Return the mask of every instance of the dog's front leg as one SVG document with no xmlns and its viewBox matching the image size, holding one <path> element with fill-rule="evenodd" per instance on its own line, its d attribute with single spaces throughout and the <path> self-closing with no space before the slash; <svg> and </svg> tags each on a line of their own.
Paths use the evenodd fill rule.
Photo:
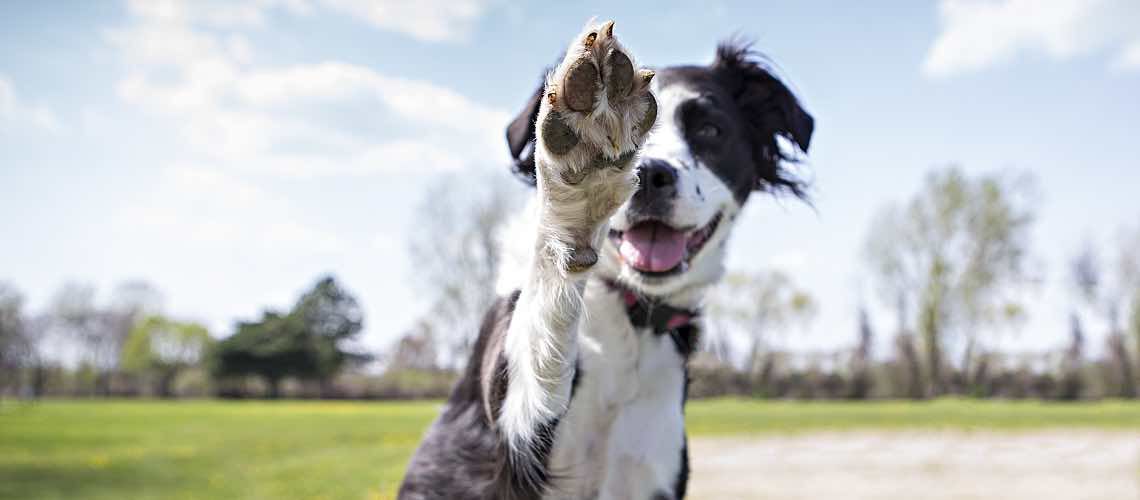
<svg viewBox="0 0 1140 500">
<path fill-rule="evenodd" d="M 536 125 L 536 156 L 539 211 L 534 254 L 504 341 L 502 355 L 506 363 L 506 385 L 496 422 L 515 459 L 531 459 L 544 440 L 548 450 L 553 428 L 568 407 L 577 358 L 577 327 L 582 311 L 582 295 L 585 279 L 599 257 L 599 250 L 608 231 L 608 218 L 636 189 L 635 158 L 642 140 L 654 123 L 657 107 L 648 85 L 654 73 L 639 69 L 613 34 L 613 22 L 588 26 L 571 44 L 562 63 L 548 76 Z"/>
</svg>

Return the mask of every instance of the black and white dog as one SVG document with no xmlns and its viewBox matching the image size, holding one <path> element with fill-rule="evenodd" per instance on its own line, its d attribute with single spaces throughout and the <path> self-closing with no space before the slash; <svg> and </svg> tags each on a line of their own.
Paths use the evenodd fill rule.
<svg viewBox="0 0 1140 500">
<path fill-rule="evenodd" d="M 537 188 L 526 214 L 515 223 L 504 249 L 499 302 L 488 312 L 466 371 L 411 461 L 398 497 L 403 500 L 550 499 L 658 500 L 683 499 L 689 474 L 683 410 L 687 386 L 687 360 L 697 345 L 702 295 L 722 276 L 726 239 L 743 205 L 754 190 L 800 192 L 801 183 L 781 165 L 807 150 L 814 123 L 793 94 L 740 44 L 721 44 L 711 66 L 678 66 L 652 71 L 641 69 L 613 35 L 613 22 L 589 26 L 571 42 L 564 58 L 506 133 L 519 172 L 532 176 Z"/>
</svg>

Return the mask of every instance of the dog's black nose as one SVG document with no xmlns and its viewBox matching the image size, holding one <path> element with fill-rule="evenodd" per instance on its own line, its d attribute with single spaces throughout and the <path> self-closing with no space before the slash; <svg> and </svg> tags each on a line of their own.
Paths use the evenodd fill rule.
<svg viewBox="0 0 1140 500">
<path fill-rule="evenodd" d="M 646 159 L 641 162 L 638 173 L 639 179 L 639 193 L 643 193 L 650 198 L 671 198 L 676 196 L 676 189 L 677 173 L 675 168 L 665 161 L 656 159 Z"/>
</svg>

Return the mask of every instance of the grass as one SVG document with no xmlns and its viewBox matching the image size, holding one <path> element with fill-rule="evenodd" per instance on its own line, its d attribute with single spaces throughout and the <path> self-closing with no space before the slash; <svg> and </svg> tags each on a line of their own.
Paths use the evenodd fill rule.
<svg viewBox="0 0 1140 500">
<path fill-rule="evenodd" d="M 851 402 L 834 401 L 818 402 L 767 401 L 722 399 L 690 403 L 686 408 L 689 435 L 778 434 L 818 431 L 871 430 L 934 430 L 1025 431 L 1055 428 L 1081 428 L 1140 431 L 1140 401 L 1106 401 L 1094 403 L 1059 403 L 1055 402 L 949 399 L 920 402 L 905 401 Z"/>
<path fill-rule="evenodd" d="M 50 498 L 122 499 L 127 498 L 291 498 L 320 499 L 393 498 L 405 465 L 427 423 L 434 417 L 439 403 L 285 402 L 218 402 L 51 401 L 32 404 L 0 405 L 0 498 L 25 499 Z M 690 403 L 686 412 L 691 436 L 807 432 L 821 430 L 953 429 L 1015 431 L 1048 428 L 1084 428 L 1140 431 L 1140 402 L 1107 402 L 1084 404 L 950 400 L 928 402 L 814 403 L 715 400 Z"/>
</svg>

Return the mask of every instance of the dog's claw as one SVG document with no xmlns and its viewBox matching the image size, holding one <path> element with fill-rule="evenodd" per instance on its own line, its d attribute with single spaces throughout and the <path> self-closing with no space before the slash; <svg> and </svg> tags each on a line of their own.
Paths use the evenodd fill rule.
<svg viewBox="0 0 1140 500">
<path fill-rule="evenodd" d="M 639 76 L 642 81 L 643 85 L 649 85 L 652 80 L 655 76 L 655 72 L 647 69 L 639 70 Z"/>
<path fill-rule="evenodd" d="M 578 185 L 584 180 L 588 172 L 584 169 L 580 170 L 567 170 L 562 173 L 561 176 L 563 182 L 568 185 Z"/>
<path fill-rule="evenodd" d="M 597 38 L 597 32 L 590 32 L 586 37 L 584 41 L 584 46 L 588 48 L 592 48 Z"/>
<path fill-rule="evenodd" d="M 613 32 L 615 21 L 611 20 L 606 22 L 603 26 L 602 30 L 606 35 L 608 37 L 613 37 Z"/>
</svg>

